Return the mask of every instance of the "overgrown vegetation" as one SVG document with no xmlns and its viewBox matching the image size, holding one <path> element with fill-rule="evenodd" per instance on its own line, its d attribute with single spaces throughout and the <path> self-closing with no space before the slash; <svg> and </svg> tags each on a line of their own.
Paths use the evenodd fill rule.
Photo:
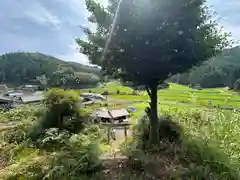
<svg viewBox="0 0 240 180">
<path fill-rule="evenodd" d="M 37 136 L 41 134 L 45 130 L 51 128 L 57 128 L 67 130 L 73 133 L 77 133 L 81 131 L 83 129 L 84 121 L 88 117 L 84 117 L 84 112 L 80 109 L 79 96 L 76 92 L 72 91 L 68 91 L 56 89 L 52 89 L 47 92 L 45 96 L 46 96 L 45 104 L 46 108 L 44 115 L 42 117 L 32 130 L 33 131 L 29 133 L 32 138 Z"/>
<path fill-rule="evenodd" d="M 15 127 L 6 131 L 1 132 L 1 146 L 0 148 L 1 154 L 0 175 L 1 179 L 37 179 L 87 179 L 101 167 L 100 155 L 104 150 L 104 145 L 106 142 L 104 131 L 97 126 L 87 124 L 87 117 L 81 108 L 79 100 L 79 96 L 76 92 L 53 89 L 46 93 L 46 100 L 43 106 L 39 113 L 30 113 L 28 120 L 23 120 L 24 116 L 19 117 L 21 123 Z"/>
<path fill-rule="evenodd" d="M 53 89 L 46 93 L 47 98 L 43 105 L 37 106 L 30 111 L 26 108 L 20 108 L 17 112 L 21 110 L 23 114 L 19 119 L 21 123 L 17 127 L 1 132 L 1 145 L 0 149 L 1 153 L 1 179 L 53 179 L 129 179 L 184 179 L 230 180 L 239 179 L 238 173 L 239 161 L 239 150 L 240 146 L 237 140 L 240 138 L 238 122 L 240 117 L 239 112 L 214 109 L 198 108 L 200 109 L 184 107 L 166 108 L 166 106 L 161 106 L 161 120 L 159 123 L 159 142 L 155 147 L 149 146 L 149 120 L 146 114 L 136 122 L 136 119 L 144 114 L 144 110 L 148 105 L 145 103 L 134 103 L 137 111 L 132 114 L 132 123 L 137 124 L 132 128 L 133 136 L 121 146 L 121 152 L 129 159 L 117 159 L 102 161 L 100 157 L 103 152 L 109 151 L 107 144 L 106 131 L 97 125 L 90 125 L 86 123 L 87 115 L 78 103 L 79 94 L 75 92 Z M 5 122 L 8 117 L 15 119 L 14 114 L 14 110 L 1 114 Z M 77 127 L 74 131 L 59 120 L 67 114 L 66 120 L 73 126 Z M 179 86 L 179 91 L 191 89 L 187 87 Z M 114 88 L 112 83 L 112 90 L 117 89 L 124 89 L 119 86 Z M 77 117 L 79 124 L 75 124 L 76 121 L 70 121 Z M 169 89 L 169 91 L 176 91 L 177 89 Z M 29 136 L 30 132 L 35 136 Z M 15 115 L 19 116 L 18 112 Z"/>
<path fill-rule="evenodd" d="M 239 137 L 239 133 L 234 122 L 238 121 L 239 113 L 226 112 L 219 110 L 219 112 L 213 116 L 209 116 L 207 112 L 195 110 L 190 112 L 185 109 L 164 109 L 161 113 L 165 115 L 164 121 L 166 122 L 160 128 L 164 132 L 168 129 L 167 137 L 160 134 L 160 141 L 158 145 L 151 149 L 147 148 L 148 143 L 149 123 L 147 116 L 142 117 L 133 129 L 133 138 L 123 146 L 122 150 L 128 157 L 132 168 L 141 175 L 143 179 L 147 178 L 168 179 L 204 179 L 215 180 L 222 179 L 229 180 L 240 179 L 238 169 L 240 164 L 239 159 L 239 145 L 236 141 Z M 182 128 L 179 127 L 180 124 Z"/>
</svg>

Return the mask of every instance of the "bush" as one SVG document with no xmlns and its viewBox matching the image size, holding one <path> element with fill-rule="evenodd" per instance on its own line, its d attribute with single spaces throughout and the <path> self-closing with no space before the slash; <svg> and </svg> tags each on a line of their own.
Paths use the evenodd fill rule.
<svg viewBox="0 0 240 180">
<path fill-rule="evenodd" d="M 2 132 L 1 134 L 3 138 L 3 142 L 4 141 L 8 143 L 14 143 L 18 144 L 22 142 L 26 139 L 26 135 L 28 130 L 28 126 L 24 125 L 19 125 L 13 128 L 10 128 L 6 131 Z"/>
<path fill-rule="evenodd" d="M 98 140 L 99 142 L 103 143 L 107 143 L 107 139 L 108 140 L 106 131 L 105 127 L 99 127 L 99 125 L 89 125 L 91 126 L 87 126 L 83 131 L 82 134 L 87 135 L 88 135 L 89 138 L 94 141 Z"/>
<path fill-rule="evenodd" d="M 168 83 L 164 82 L 158 86 L 158 90 L 163 89 L 168 89 L 170 85 Z"/>
<path fill-rule="evenodd" d="M 134 92 L 133 90 L 131 95 L 136 95 L 134 96 L 138 95 L 137 91 L 134 90 Z"/>
<path fill-rule="evenodd" d="M 42 111 L 42 106 L 22 106 L 24 107 L 14 108 L 16 109 L 11 109 L 8 111 L 4 112 L 0 112 L 0 122 L 18 121 L 24 121 L 30 119 L 34 121 L 37 118 L 34 116 Z"/>
<path fill-rule="evenodd" d="M 108 103 L 104 103 L 104 107 L 108 107 Z"/>
<path fill-rule="evenodd" d="M 55 156 L 54 157 L 50 166 L 50 170 L 46 176 L 49 179 L 62 179 L 75 177 L 76 179 L 80 177 L 85 173 L 93 173 L 97 171 L 101 166 L 101 162 L 99 158 L 100 156 L 100 151 L 98 143 L 90 140 L 88 136 L 82 135 L 74 135 L 69 139 L 67 151 L 63 151 L 59 153 Z"/>
<path fill-rule="evenodd" d="M 53 89 L 49 91 L 48 91 L 46 95 L 45 106 L 46 106 L 46 110 L 44 114 L 34 127 L 32 129 L 30 132 L 30 138 L 35 139 L 41 135 L 46 129 L 53 128 L 57 128 L 66 130 L 70 132 L 75 133 L 80 132 L 83 128 L 86 115 L 80 108 L 79 99 L 79 97 L 77 93 L 73 91 L 66 91 L 58 89 Z"/>
<path fill-rule="evenodd" d="M 109 92 L 105 90 L 102 94 L 103 95 L 109 95 Z"/>
<path fill-rule="evenodd" d="M 49 150 L 59 150 L 66 145 L 66 142 L 71 135 L 68 131 L 57 129 L 59 128 L 51 128 L 46 130 L 45 130 L 43 134 L 38 138 L 37 143 L 38 147 L 43 148 Z"/>
<path fill-rule="evenodd" d="M 159 120 L 159 140 L 162 141 L 166 141 L 171 143 L 180 141 L 181 129 L 181 128 L 178 124 L 171 120 L 167 117 L 161 117 Z M 141 148 L 145 149 L 148 146 L 149 142 L 149 136 L 150 130 L 149 119 L 147 115 L 144 115 L 139 119 L 137 124 L 133 127 L 133 137 L 135 137 L 138 141 L 138 147 Z"/>
<path fill-rule="evenodd" d="M 71 134 L 68 132 L 55 128 L 47 129 L 38 140 L 41 149 L 36 149 L 33 145 L 29 146 L 31 143 L 23 143 L 18 145 L 14 147 L 12 152 L 11 163 L 4 171 L 1 175 L 5 179 L 30 179 L 34 180 L 41 179 L 68 179 L 72 180 L 79 179 L 91 179 L 88 175 L 94 174 L 102 167 L 101 165 L 102 163 L 100 159 L 101 152 L 99 142 L 103 141 L 102 135 L 103 133 L 99 127 L 95 126 L 89 126 L 80 134 Z"/>
</svg>

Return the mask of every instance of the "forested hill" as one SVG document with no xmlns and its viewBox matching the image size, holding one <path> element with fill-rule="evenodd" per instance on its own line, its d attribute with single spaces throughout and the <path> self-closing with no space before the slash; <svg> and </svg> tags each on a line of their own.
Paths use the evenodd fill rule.
<svg viewBox="0 0 240 180">
<path fill-rule="evenodd" d="M 224 51 L 220 54 L 200 66 L 193 69 L 188 73 L 185 73 L 179 76 L 179 83 L 185 85 L 192 84 L 194 85 L 199 84 L 204 88 L 210 88 L 227 86 L 233 89 L 235 84 L 236 86 L 236 82 L 240 80 L 240 47 L 238 46 Z M 172 82 L 177 82 L 177 76 L 173 76 L 171 79 Z"/>
<path fill-rule="evenodd" d="M 11 53 L 5 54 L 0 56 L 0 83 L 18 85 L 30 83 L 41 83 L 46 84 L 49 86 L 55 86 L 69 85 L 77 84 L 75 85 L 84 84 L 93 84 L 99 81 L 99 77 L 101 76 L 100 69 L 98 68 L 88 66 L 73 62 L 67 62 L 57 59 L 57 58 L 39 53 L 32 53 L 19 52 L 15 53 Z"/>
</svg>

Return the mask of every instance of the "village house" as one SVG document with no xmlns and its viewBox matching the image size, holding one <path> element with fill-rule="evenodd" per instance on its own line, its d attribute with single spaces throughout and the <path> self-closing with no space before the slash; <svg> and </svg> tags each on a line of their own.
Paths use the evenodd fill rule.
<svg viewBox="0 0 240 180">
<path fill-rule="evenodd" d="M 91 115 L 92 118 L 93 116 L 93 121 L 96 122 L 115 123 L 119 123 L 123 122 L 128 121 L 128 119 L 130 115 L 126 109 L 107 110 L 106 108 L 99 108 L 101 109 L 96 109 Z"/>
<path fill-rule="evenodd" d="M 13 100 L 11 98 L 0 96 L 0 107 L 5 108 L 11 108 L 13 104 Z"/>
<path fill-rule="evenodd" d="M 10 98 L 20 97 L 25 93 L 21 92 L 18 92 L 10 91 L 4 94 L 4 96 L 6 96 Z"/>
<path fill-rule="evenodd" d="M 40 102 L 44 100 L 44 96 L 40 95 L 24 95 L 20 97 L 19 98 L 19 102 L 24 104 L 35 103 Z"/>
</svg>

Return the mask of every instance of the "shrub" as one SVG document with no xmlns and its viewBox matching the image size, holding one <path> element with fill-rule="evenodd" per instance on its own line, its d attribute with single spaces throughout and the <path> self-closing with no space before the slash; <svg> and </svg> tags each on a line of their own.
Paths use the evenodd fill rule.
<svg viewBox="0 0 240 180">
<path fill-rule="evenodd" d="M 162 141 L 166 141 L 171 143 L 180 141 L 181 129 L 181 128 L 178 124 L 171 120 L 167 117 L 161 117 L 159 120 L 159 140 Z M 139 119 L 137 124 L 133 127 L 133 137 L 135 137 L 138 141 L 138 146 L 140 149 L 140 147 L 144 149 L 148 146 L 149 142 L 149 131 L 150 133 L 149 119 L 147 115 L 144 115 Z"/>
<path fill-rule="evenodd" d="M 164 82 L 158 86 L 158 90 L 163 89 L 168 89 L 170 85 L 168 83 Z"/>
<path fill-rule="evenodd" d="M 45 130 L 43 134 L 39 137 L 37 141 L 37 145 L 42 148 L 49 150 L 59 150 L 66 145 L 66 142 L 71 135 L 68 131 L 57 129 L 59 128 L 51 128 L 46 130 Z"/>
<path fill-rule="evenodd" d="M 8 143 L 16 143 L 16 144 L 20 143 L 25 140 L 28 129 L 28 126 L 26 125 L 19 125 L 13 128 L 9 128 L 8 130 L 1 133 L 2 136 L 4 141 Z"/>
<path fill-rule="evenodd" d="M 137 91 L 134 90 L 134 92 L 133 90 L 131 95 L 138 95 Z"/>
<path fill-rule="evenodd" d="M 18 145 L 13 148 L 11 162 L 1 175 L 6 179 L 31 179 L 35 180 L 40 179 L 86 179 L 86 180 L 90 178 L 89 175 L 94 174 L 102 167 L 101 165 L 102 163 L 100 159 L 101 152 L 99 142 L 103 140 L 102 135 L 102 131 L 99 127 L 95 126 L 89 126 L 80 134 L 73 134 L 71 135 L 68 131 L 64 131 L 56 128 L 47 129 L 38 140 L 39 145 L 41 145 L 41 149 L 36 149 L 33 145 L 29 146 L 31 143 L 23 143 Z"/>
<path fill-rule="evenodd" d="M 99 142 L 103 143 L 107 143 L 107 135 L 105 127 L 99 127 L 99 125 L 89 125 L 91 126 L 87 126 L 83 131 L 82 134 L 87 135 L 88 135 L 89 138 L 94 141 L 98 140 Z"/>
<path fill-rule="evenodd" d="M 42 106 L 25 106 L 21 107 L 9 110 L 10 111 L 2 112 L 0 114 L 0 122 L 18 121 L 24 121 L 28 119 L 35 120 L 36 120 L 35 115 L 35 114 L 40 113 L 41 109 L 42 111 Z"/>
<path fill-rule="evenodd" d="M 120 94 L 120 90 L 118 90 L 117 89 L 116 94 Z"/>
<path fill-rule="evenodd" d="M 74 177 L 77 179 L 85 173 L 87 173 L 96 172 L 101 166 L 101 162 L 99 158 L 100 156 L 100 151 L 98 143 L 90 140 L 88 136 L 82 135 L 73 135 L 70 139 L 68 145 L 68 149 L 67 151 L 63 151 L 57 154 L 54 157 L 50 166 L 50 170 L 46 176 L 49 179 L 62 179 Z"/>
<path fill-rule="evenodd" d="M 108 107 L 108 103 L 104 103 L 104 107 Z"/>
<path fill-rule="evenodd" d="M 30 132 L 30 136 L 33 140 L 34 139 L 38 137 L 47 129 L 52 128 L 57 128 L 66 130 L 71 132 L 76 133 L 82 130 L 83 128 L 84 122 L 86 115 L 80 108 L 80 106 L 79 97 L 77 93 L 73 91 L 66 91 L 58 89 L 53 89 L 49 91 L 48 91 L 46 95 L 45 106 L 46 106 L 46 110 L 44 114 L 39 121 L 35 125 Z"/>
<path fill-rule="evenodd" d="M 106 89 L 102 94 L 103 95 L 109 95 L 109 93 Z"/>
</svg>

